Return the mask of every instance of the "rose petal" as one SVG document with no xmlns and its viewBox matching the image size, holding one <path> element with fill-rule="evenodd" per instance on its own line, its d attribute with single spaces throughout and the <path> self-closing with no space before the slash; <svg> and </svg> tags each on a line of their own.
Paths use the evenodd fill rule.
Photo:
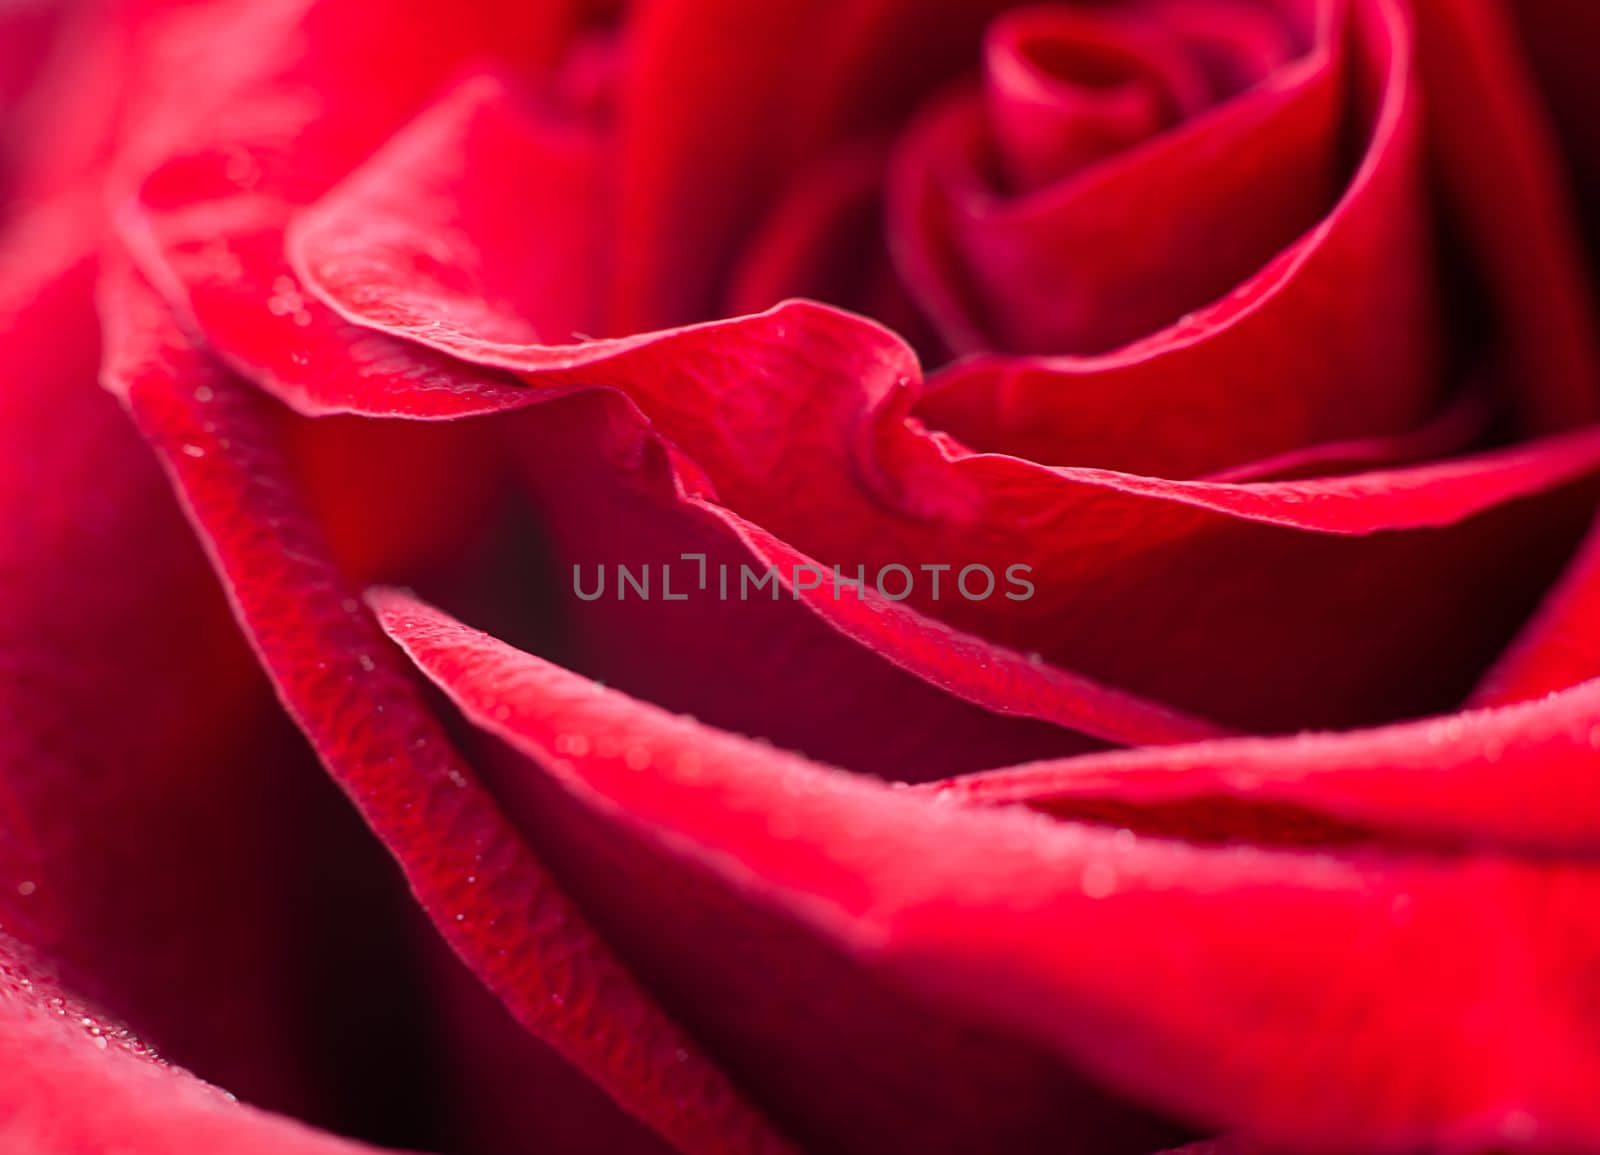
<svg viewBox="0 0 1600 1155">
<path fill-rule="evenodd" d="M 784 0 L 752 5 L 715 0 L 670 0 L 634 8 L 626 29 L 618 117 L 617 185 L 620 197 L 615 227 L 614 274 L 606 331 L 615 335 L 706 320 L 738 255 L 769 201 L 808 164 L 892 126 L 927 89 L 975 61 L 974 49 L 986 20 L 1006 6 L 1006 0 L 952 0 L 934 7 L 897 0 Z"/>
<path fill-rule="evenodd" d="M 1010 13 L 996 20 L 986 32 L 984 62 L 986 108 L 999 154 L 1013 190 L 1032 190 L 1130 148 L 1167 128 L 1176 118 L 1197 113 L 1212 96 L 1203 66 L 1184 54 L 1182 42 L 1137 12 L 1108 13 L 1056 8 L 1032 8 Z"/>
<path fill-rule="evenodd" d="M 538 508 L 540 534 L 554 555 L 563 659 L 604 682 L 741 732 L 755 734 L 830 762 L 886 777 L 918 777 L 1091 748 L 1078 734 L 1135 745 L 1215 736 L 1218 728 L 959 632 L 871 593 L 864 600 L 830 582 L 794 583 L 796 567 L 819 576 L 831 571 L 695 491 L 693 463 L 675 462 L 633 407 L 618 396 L 593 394 L 549 403 L 521 415 L 513 436 Z M 619 565 L 649 584 L 650 597 L 628 596 L 620 586 Z"/>
<path fill-rule="evenodd" d="M 638 8 L 628 23 L 618 111 L 618 203 L 606 331 L 624 333 L 698 321 L 709 310 L 739 238 L 778 176 L 774 125 L 785 119 L 784 103 L 795 89 L 804 55 L 795 49 L 829 21 L 814 2 L 782 0 L 759 4 L 730 4 L 715 0 L 671 0 Z"/>
<path fill-rule="evenodd" d="M 20 220 L 0 251 L 0 418 L 10 438 L 0 473 L 0 735 L 0 923 L 48 956 L 67 982 L 132 1024 L 167 1054 L 259 1103 L 321 1120 L 338 1116 L 315 1052 L 341 1058 L 349 1085 L 368 1075 L 354 1053 L 318 1032 L 347 1021 L 335 1010 L 314 1024 L 300 960 L 328 946 L 292 898 L 316 872 L 335 868 L 360 878 L 360 849 L 331 852 L 321 837 L 329 801 L 307 765 L 275 739 L 270 701 L 163 478 L 115 403 L 98 389 L 92 208 L 61 201 Z M 260 866 L 293 830 L 300 839 L 301 856 L 270 873 Z M 385 926 L 375 917 L 368 932 L 380 942 Z"/>
<path fill-rule="evenodd" d="M 519 1023 L 429 926 L 413 945 L 430 979 L 429 1009 L 434 1029 L 436 1078 L 425 1102 L 443 1117 L 445 1138 L 429 1145 L 429 1150 L 487 1155 L 527 1155 L 528 1151 L 594 1152 L 598 1155 L 672 1155 L 678 1148 L 617 1106 L 605 1091 Z"/>
<path fill-rule="evenodd" d="M 418 900 L 447 942 L 524 1026 L 549 1042 L 629 1111 L 687 1152 L 783 1151 L 787 1149 L 687 1036 L 660 1012 L 523 846 L 489 797 L 466 776 L 451 745 L 370 620 L 346 589 L 291 487 L 265 429 L 269 403 L 209 364 L 185 339 L 150 288 L 129 277 L 109 289 L 106 304 L 119 317 L 108 378 L 163 461 L 286 708 L 401 866 Z"/>
<path fill-rule="evenodd" d="M 1600 417 L 1600 308 L 1581 264 L 1579 243 L 1554 141 L 1540 113 L 1532 79 L 1515 53 L 1516 36 L 1507 16 L 1512 6 L 1485 1 L 1416 0 L 1423 83 L 1430 113 L 1429 134 L 1451 212 L 1459 220 L 1464 242 L 1483 273 L 1484 291 L 1497 317 L 1495 354 L 1503 364 L 1512 402 L 1524 428 L 1535 432 L 1568 427 Z"/>
<path fill-rule="evenodd" d="M 760 313 L 792 297 L 821 299 L 879 319 L 920 347 L 933 345 L 932 335 L 892 269 L 883 237 L 882 179 L 884 158 L 878 145 L 847 145 L 819 160 L 795 180 L 755 231 L 730 276 L 723 313 L 729 315 Z"/>
<path fill-rule="evenodd" d="M 1428 255 L 1422 245 L 1387 250 L 1392 290 L 1359 274 L 1416 216 L 1415 131 L 1399 125 L 1406 80 L 1386 65 L 1391 53 L 1406 56 L 1403 34 L 1387 28 L 1360 37 L 1348 50 L 1342 24 L 1325 8 L 1313 51 L 1245 91 L 1162 133 L 1159 119 L 1146 125 L 1141 146 L 1055 172 L 1056 179 L 1006 190 L 991 177 L 990 152 L 1012 158 L 1019 131 L 1015 116 L 994 120 L 995 100 L 963 91 L 933 105 L 904 136 L 895 157 L 890 202 L 891 244 L 908 285 L 958 353 L 992 349 L 1041 354 L 1099 354 L 1171 326 L 1195 329 L 1186 314 L 1207 305 L 1211 328 L 1281 291 L 1298 298 L 1283 250 L 1298 250 L 1292 263 L 1334 267 L 1424 323 L 1427 283 L 1413 271 Z M 1053 20 L 1057 46 L 1095 26 L 1122 29 L 1140 66 L 1173 111 L 1203 102 L 1202 94 L 1184 98 L 1172 86 L 1200 89 L 1200 77 L 1181 79 L 1167 55 L 1201 69 L 1160 14 L 1134 10 L 1113 15 L 1023 15 L 1035 26 Z M 1373 56 L 1386 99 L 1363 164 L 1342 203 L 1324 220 L 1338 188 L 1346 55 L 1350 52 Z M 1307 313 L 1368 342 L 1382 339 L 1367 317 L 1302 299 L 1273 307 L 1301 323 Z M 1361 401 L 1376 407 L 1384 401 L 1376 392 Z M 1009 22 L 999 21 L 991 35 L 1003 35 Z"/>
<path fill-rule="evenodd" d="M 1505 638 L 1570 545 L 1582 505 L 1553 494 L 1544 525 L 1504 508 L 1511 498 L 1555 489 L 1593 469 L 1596 446 L 1588 433 L 1433 466 L 1314 481 L 1234 486 L 1142 478 L 1087 469 L 1048 469 L 1007 458 L 967 454 L 904 423 L 914 401 L 916 367 L 904 347 L 872 325 L 818 306 L 796 303 L 759 316 L 581 345 L 538 346 L 495 340 L 516 318 L 481 331 L 451 304 L 453 288 L 421 270 L 411 254 L 448 240 L 451 268 L 476 268 L 519 252 L 519 238 L 539 230 L 518 217 L 507 185 L 464 187 L 426 160 L 446 140 L 488 141 L 516 111 L 492 91 L 474 87 L 446 100 L 298 222 L 291 249 L 307 283 L 354 321 L 476 363 L 510 369 L 548 390 L 600 383 L 624 388 L 662 434 L 706 475 L 718 503 L 825 565 L 942 563 L 1033 566 L 1043 595 L 1025 607 L 908 604 L 1018 651 L 1036 650 L 1064 668 L 1225 721 L 1285 728 L 1376 720 L 1399 705 L 1416 714 L 1449 708 Z M 484 235 L 441 231 L 428 207 L 452 202 L 467 196 Z M 1487 613 L 1481 592 L 1450 583 L 1448 573 L 1508 566 L 1493 581 L 1508 594 Z M 1162 646 L 1145 646 L 1101 625 L 1134 615 L 1162 633 Z M 1445 536 L 1389 534 L 1340 545 L 1321 537 L 1427 527 L 1456 526 Z M 1228 581 L 1173 582 L 1168 574 L 1224 565 Z M 1330 634 L 1326 622 L 1360 612 L 1369 626 Z M 1445 667 L 1464 675 L 1448 688 L 1435 680 Z M 1414 669 L 1401 671 L 1395 653 L 1414 655 Z M 1270 633 L 1250 626 L 1272 614 Z M 1255 702 L 1240 703 L 1246 681 Z M 1218 661 L 1239 663 L 1225 677 Z M 1375 627 L 1372 613 L 1394 614 Z"/>
<path fill-rule="evenodd" d="M 860 1153 L 902 1148 L 950 1155 L 995 1147 L 1011 1151 L 1146 1152 L 1171 1142 L 1177 1133 L 1085 1082 L 1032 1044 L 972 1023 L 960 1010 L 916 998 L 863 972 L 853 961 L 720 883 L 683 871 L 681 862 L 602 823 L 516 759 L 503 763 L 500 750 L 484 750 L 476 762 L 523 832 L 561 871 L 586 907 L 604 912 L 607 935 L 808 1149 Z M 611 741 L 604 730 L 575 733 L 573 743 Z M 781 809 L 770 817 L 780 837 L 784 820 Z M 795 996 L 800 991 L 826 991 L 827 999 Z M 637 766 L 638 749 L 618 749 Z M 685 751 L 684 766 L 692 773 L 693 751 Z"/>
<path fill-rule="evenodd" d="M 674 875 L 708 913 L 719 893 L 827 943 L 882 980 L 936 996 L 946 1013 L 971 1012 L 1038 1040 L 1116 1086 L 1212 1125 L 1237 1126 L 1270 1142 L 1332 1148 L 1592 1144 L 1600 1130 L 1592 1088 L 1600 1061 L 1593 1044 L 1596 872 L 1588 865 L 1491 857 L 1346 857 L 1190 847 L 1041 821 L 1036 816 L 954 807 L 836 773 L 638 704 L 467 628 L 400 593 L 370 594 L 384 626 L 471 721 L 535 762 L 505 767 L 496 780 L 509 797 L 541 801 L 518 810 L 525 828 L 560 843 L 568 866 L 587 871 L 592 901 L 632 944 L 639 942 L 625 863 L 648 854 L 650 871 Z M 552 807 L 575 823 L 538 783 L 546 773 L 591 821 L 576 843 L 536 816 Z M 655 937 L 655 966 L 681 984 L 696 972 L 670 962 L 694 944 Z M 576 851 L 622 841 L 628 849 L 611 856 Z"/>
<path fill-rule="evenodd" d="M 961 800 L 994 805 L 1021 804 L 1056 814 L 1092 813 L 1095 801 L 1109 801 L 1129 809 L 1184 806 L 1198 817 L 1230 800 L 1246 807 L 1288 806 L 1397 834 L 1464 844 L 1506 847 L 1531 853 L 1592 853 L 1600 843 L 1600 682 L 1590 682 L 1536 701 L 1367 731 L 1204 743 L 1161 750 L 1128 750 L 992 771 L 927 787 Z"/>
<path fill-rule="evenodd" d="M 0 938 L 0 1059 L 9 1074 L 0 1084 L 0 1137 L 10 1150 L 53 1153 L 118 1151 L 136 1155 L 352 1155 L 378 1150 L 315 1131 L 294 1121 L 238 1104 L 233 1098 L 154 1056 L 142 1042 L 92 1007 L 69 997 L 8 938 Z"/>
<path fill-rule="evenodd" d="M 225 3 L 204 14 L 202 32 L 185 43 L 201 46 L 201 64 L 218 89 L 200 115 L 185 117 L 169 106 L 188 99 L 186 91 L 156 109 L 160 132 L 146 127 L 147 142 L 124 165 L 138 185 L 120 214 L 119 227 L 144 272 L 183 315 L 197 325 L 230 364 L 307 414 L 337 411 L 343 377 L 324 370 L 329 362 L 354 375 L 364 396 L 426 393 L 428 411 L 445 417 L 525 404 L 528 395 L 498 374 L 479 372 L 388 340 L 352 332 L 300 287 L 283 259 L 283 231 L 295 206 L 314 198 L 364 156 L 448 77 L 488 58 L 512 68 L 549 59 L 563 43 L 576 12 L 566 3 L 448 7 L 398 20 L 389 6 L 369 0 L 275 0 L 271 4 Z"/>
<path fill-rule="evenodd" d="M 1463 454 L 1482 442 L 1492 426 L 1492 405 L 1482 393 L 1467 392 L 1418 429 L 1392 436 L 1326 442 L 1243 464 L 1202 478 L 1206 481 L 1238 483 L 1311 479 L 1412 464 Z"/>
<path fill-rule="evenodd" d="M 1441 337 L 1426 237 L 1422 141 L 1409 25 L 1393 5 L 1363 5 L 1349 35 L 1324 7 L 1316 48 L 1255 87 L 1139 148 L 1032 196 L 1005 200 L 983 191 L 970 172 L 980 127 L 971 110 L 955 104 L 926 118 L 901 144 L 890 207 L 896 253 L 908 283 L 948 331 L 972 332 L 957 348 L 1095 354 L 1143 337 L 1135 346 L 1100 356 L 991 357 L 941 373 L 917 413 L 972 447 L 1043 461 L 1190 477 L 1328 440 L 1397 432 L 1425 418 L 1441 384 Z M 1345 85 L 1359 86 L 1348 98 L 1373 107 L 1360 163 L 1336 201 Z M 989 323 L 1002 329 L 995 341 L 974 334 Z"/>
<path fill-rule="evenodd" d="M 1565 690 L 1600 674 L 1600 530 L 1591 529 L 1588 539 L 1514 641 L 1479 682 L 1470 701 L 1474 706 L 1493 706 L 1522 701 Z"/>
</svg>

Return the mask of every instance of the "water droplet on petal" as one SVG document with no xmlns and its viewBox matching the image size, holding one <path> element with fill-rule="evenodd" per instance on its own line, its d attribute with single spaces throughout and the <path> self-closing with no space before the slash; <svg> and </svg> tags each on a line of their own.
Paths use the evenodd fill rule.
<svg viewBox="0 0 1600 1155">
<path fill-rule="evenodd" d="M 555 748 L 558 753 L 579 757 L 583 757 L 589 753 L 591 747 L 588 737 L 582 734 L 564 734 L 557 737 L 555 743 Z"/>
<path fill-rule="evenodd" d="M 1104 898 L 1115 891 L 1117 883 L 1117 875 L 1112 867 L 1103 863 L 1092 863 L 1084 869 L 1081 880 L 1081 887 L 1085 895 L 1092 899 Z"/>
<path fill-rule="evenodd" d="M 1537 1135 L 1538 1125 L 1533 1116 L 1523 1110 L 1513 1110 L 1506 1115 L 1501 1126 L 1501 1134 L 1510 1142 L 1516 1145 L 1524 1145 L 1531 1142 Z"/>
</svg>

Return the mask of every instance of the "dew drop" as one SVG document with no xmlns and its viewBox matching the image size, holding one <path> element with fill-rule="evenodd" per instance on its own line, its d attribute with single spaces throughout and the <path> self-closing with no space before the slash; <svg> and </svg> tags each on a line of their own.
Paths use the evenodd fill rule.
<svg viewBox="0 0 1600 1155">
<path fill-rule="evenodd" d="M 224 172 L 226 179 L 243 188 L 253 187 L 261 180 L 261 168 L 249 153 L 241 150 L 231 152 L 225 163 Z"/>
<path fill-rule="evenodd" d="M 1084 894 L 1091 899 L 1100 899 L 1108 896 L 1116 890 L 1117 878 L 1115 870 L 1105 863 L 1092 863 L 1084 869 L 1081 880 L 1081 887 Z"/>
<path fill-rule="evenodd" d="M 37 887 L 36 883 L 30 880 L 26 880 L 19 883 L 16 888 L 17 894 L 23 897 L 28 897 L 32 895 L 36 892 Z"/>
<path fill-rule="evenodd" d="M 206 455 L 203 447 L 189 443 L 186 443 L 181 446 L 181 451 L 186 455 L 192 458 L 202 458 Z"/>
<path fill-rule="evenodd" d="M 1501 1134 L 1510 1142 L 1516 1145 L 1523 1145 L 1532 1141 L 1537 1135 L 1538 1125 L 1533 1116 L 1522 1110 L 1513 1110 L 1506 1115 L 1501 1124 Z"/>
<path fill-rule="evenodd" d="M 591 746 L 587 736 L 575 733 L 559 735 L 555 742 L 555 748 L 558 753 L 579 757 L 583 757 L 589 753 Z"/>
</svg>

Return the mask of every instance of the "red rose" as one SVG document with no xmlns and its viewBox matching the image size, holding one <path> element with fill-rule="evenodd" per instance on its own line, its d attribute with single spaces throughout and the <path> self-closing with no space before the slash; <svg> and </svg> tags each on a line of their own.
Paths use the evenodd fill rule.
<svg viewBox="0 0 1600 1155">
<path fill-rule="evenodd" d="M 29 1153 L 338 1152 L 366 1143 L 455 1152 L 1151 1152 L 1216 1135 L 1219 1151 L 1600 1150 L 1600 541 L 1584 539 L 1600 489 L 1600 358 L 1589 249 L 1596 170 L 1584 4 L 1498 0 L 1138 0 L 1039 4 L 692 0 L 490 5 L 334 0 L 93 0 L 0 12 L 0 409 L 11 449 L 0 468 L 0 1138 Z"/>
</svg>

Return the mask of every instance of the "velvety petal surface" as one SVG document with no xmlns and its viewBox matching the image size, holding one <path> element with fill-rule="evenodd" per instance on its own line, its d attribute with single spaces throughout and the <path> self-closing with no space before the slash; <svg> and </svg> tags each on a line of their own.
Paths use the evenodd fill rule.
<svg viewBox="0 0 1600 1155">
<path fill-rule="evenodd" d="M 97 1155 L 110 1150 L 135 1155 L 357 1155 L 378 1150 L 321 1133 L 292 1120 L 244 1106 L 227 1093 L 162 1060 L 123 1025 L 61 989 L 50 972 L 11 939 L 0 937 L 0 1059 L 8 1074 L 0 1083 L 0 1140 L 12 1151 L 53 1155 Z"/>
<path fill-rule="evenodd" d="M 549 1042 L 630 1112 L 686 1152 L 783 1151 L 787 1148 L 688 1036 L 662 1013 L 516 836 L 495 803 L 468 775 L 452 744 L 336 569 L 316 525 L 306 515 L 271 434 L 269 402 L 211 364 L 188 343 L 156 294 L 129 272 L 108 288 L 108 306 L 119 318 L 107 379 L 159 454 L 284 705 L 402 868 L 418 901 L 451 947 L 522 1025 Z"/>
<path fill-rule="evenodd" d="M 297 223 L 290 248 L 305 281 L 353 322 L 472 362 L 515 372 L 546 390 L 605 384 L 626 391 L 647 419 L 705 478 L 704 496 L 823 566 L 948 564 L 1031 565 L 1041 595 L 1025 605 L 910 599 L 904 609 L 1108 684 L 1235 725 L 1281 728 L 1341 724 L 1441 710 L 1459 700 L 1571 549 L 1584 516 L 1582 496 L 1564 486 L 1593 469 L 1593 438 L 1585 432 L 1441 463 L 1296 482 L 1185 482 L 1078 467 L 1056 468 L 969 450 L 918 426 L 919 373 L 907 350 L 881 329 L 819 306 L 795 303 L 755 317 L 609 340 L 544 345 L 502 339 L 539 321 L 531 306 L 488 291 L 539 251 L 541 228 L 516 215 L 515 181 L 480 183 L 430 159 L 498 141 L 497 156 L 517 155 L 518 114 L 506 94 L 477 85 L 448 98 Z M 930 676 L 927 657 L 887 638 L 873 646 L 892 661 Z M 449 279 L 419 268 L 416 253 L 448 251 Z M 1449 574 L 1494 573 L 1470 590 Z M 1328 621 L 1362 617 L 1361 630 L 1329 630 Z M 1507 502 L 1544 493 L 1537 506 L 1515 513 Z M 531 180 L 542 154 L 521 151 Z M 1445 667 L 1465 674 L 1447 687 L 1437 680 Z M 361 399 L 355 404 L 383 412 L 393 402 Z M 1135 642 L 1147 630 L 1161 635 L 1161 646 Z M 836 622 L 846 607 L 816 606 Z"/>
<path fill-rule="evenodd" d="M 201 112 L 185 115 L 181 96 L 158 104 L 157 130 L 137 154 L 123 159 L 118 213 L 124 237 L 151 282 L 212 342 L 226 361 L 307 413 L 337 410 L 342 378 L 329 383 L 320 366 L 333 360 L 350 369 L 363 391 L 426 392 L 431 412 L 444 416 L 498 409 L 519 399 L 501 375 L 478 372 L 368 334 L 352 333 L 301 288 L 283 258 L 283 232 L 295 207 L 313 199 L 351 168 L 433 93 L 460 72 L 485 65 L 533 69 L 556 56 L 579 13 L 566 3 L 448 8 L 421 3 L 401 9 L 360 0 L 282 0 L 268 5 L 236 4 L 209 12 L 200 29 L 206 38 L 189 44 L 201 77 L 212 77 L 215 88 Z"/>
<path fill-rule="evenodd" d="M 0 1145 L 59 1153 L 364 1151 L 256 1108 L 382 1141 L 502 1155 L 528 1145 L 698 1155 L 819 1150 L 1150 1152 L 1217 1128 L 1286 1149 L 1580 1149 L 1599 1145 L 1596 614 L 1600 382 L 1594 289 L 1572 221 L 1599 154 L 1584 123 L 1584 15 L 1561 0 L 1137 0 L 1116 7 L 893 0 L 438 5 L 430 0 L 127 0 L 52 6 L 0 10 L 0 210 L 33 203 L 0 243 L 0 826 Z M 587 603 L 564 580 L 586 567 L 680 563 L 775 571 L 762 599 Z M 943 572 L 904 598 L 822 584 L 857 569 Z M 969 599 L 955 575 L 1022 569 L 1031 597 Z M 416 575 L 425 595 L 360 590 Z"/>
<path fill-rule="evenodd" d="M 887 981 L 920 990 L 1034 1038 L 1116 1086 L 1215 1126 L 1226 1124 L 1289 1146 L 1344 1147 L 1586 1145 L 1596 1136 L 1593 962 L 1596 874 L 1586 862 L 1468 855 L 1331 854 L 1199 847 L 891 791 L 641 705 L 465 627 L 400 593 L 371 595 L 386 628 L 472 721 L 528 758 L 496 772 L 499 790 L 530 800 L 550 797 L 536 782 L 547 775 L 614 839 L 626 839 L 717 889 L 732 888 L 743 908 L 769 908 Z M 607 894 L 602 855 L 581 856 L 592 896 Z M 605 915 L 627 927 L 627 890 L 612 890 Z M 523 822 L 537 823 L 538 807 L 522 807 Z M 655 937 L 659 955 L 680 948 Z M 560 837 L 540 823 L 535 837 Z"/>
<path fill-rule="evenodd" d="M 1348 824 L 1344 834 L 1446 846 L 1500 846 L 1532 853 L 1592 854 L 1600 841 L 1600 683 L 1587 682 L 1522 704 L 1477 710 L 1376 730 L 1202 743 L 1161 750 L 1130 750 L 991 771 L 927 787 L 953 799 L 992 805 L 1022 804 L 1053 814 L 1135 823 L 1167 815 L 1173 824 L 1157 828 L 1194 838 L 1190 820 L 1223 839 L 1249 840 L 1248 811 L 1261 810 L 1266 825 L 1274 808 L 1289 808 Z"/>
<path fill-rule="evenodd" d="M 0 924 L 47 958 L 70 987 L 104 1006 L 168 1055 L 254 1102 L 332 1123 L 342 1118 L 333 1083 L 353 1090 L 371 1072 L 359 1051 L 320 1033 L 350 1021 L 336 1004 L 320 1003 L 318 990 L 338 989 L 340 970 L 313 895 L 321 871 L 345 871 L 357 891 L 363 883 L 363 844 L 328 845 L 329 798 L 302 752 L 282 742 L 267 694 L 164 479 L 116 403 L 98 388 L 93 233 L 80 204 L 66 201 L 26 217 L 0 244 L 0 415 L 8 432 L 0 477 L 0 807 Z M 323 989 L 308 977 L 307 951 L 328 961 Z M 296 838 L 299 857 L 269 867 L 284 842 Z M 365 1106 L 356 1092 L 341 1121 L 352 1128 Z M 385 924 L 376 914 L 367 930 L 374 944 L 384 942 Z M 314 1050 L 345 1071 L 336 1081 Z M 343 1004 L 357 1018 L 361 998 Z"/>
</svg>

